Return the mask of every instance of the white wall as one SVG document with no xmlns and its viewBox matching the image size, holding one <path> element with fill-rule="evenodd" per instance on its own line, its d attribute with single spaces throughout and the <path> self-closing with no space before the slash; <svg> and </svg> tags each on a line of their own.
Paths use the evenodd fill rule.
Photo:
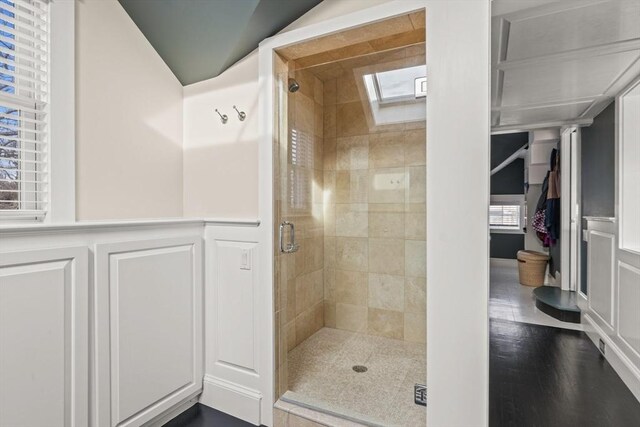
<svg viewBox="0 0 640 427">
<path fill-rule="evenodd" d="M 259 95 L 258 72 L 258 54 L 256 50 L 217 77 L 184 87 L 184 216 L 258 218 L 258 99 Z M 326 0 L 285 28 L 285 32 L 390 1 L 386 0 Z M 223 126 L 215 112 L 215 107 L 229 116 L 229 122 Z M 247 119 L 243 122 L 238 121 L 233 105 L 247 113 Z"/>
<path fill-rule="evenodd" d="M 182 216 L 182 86 L 116 0 L 77 0 L 76 21 L 76 145 L 77 218 L 81 220 Z"/>
</svg>

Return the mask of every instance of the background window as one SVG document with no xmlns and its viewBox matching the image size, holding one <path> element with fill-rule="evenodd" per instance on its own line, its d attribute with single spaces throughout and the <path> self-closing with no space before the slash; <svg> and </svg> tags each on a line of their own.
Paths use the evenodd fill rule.
<svg viewBox="0 0 640 427">
<path fill-rule="evenodd" d="M 0 0 L 0 217 L 42 217 L 46 214 L 48 198 L 48 139 L 47 134 L 49 37 L 49 5 L 43 0 Z"/>
<path fill-rule="evenodd" d="M 523 232 L 525 211 L 525 202 L 524 195 L 506 195 L 504 196 L 492 196 L 489 209 L 489 223 L 491 231 L 519 232 Z"/>
</svg>

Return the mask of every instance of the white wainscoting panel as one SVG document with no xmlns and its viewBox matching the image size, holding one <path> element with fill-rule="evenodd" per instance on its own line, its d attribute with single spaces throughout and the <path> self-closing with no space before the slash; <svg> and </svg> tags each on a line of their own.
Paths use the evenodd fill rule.
<svg viewBox="0 0 640 427">
<path fill-rule="evenodd" d="M 618 315 L 618 334 L 623 344 L 627 351 L 634 360 L 636 366 L 640 367 L 640 269 L 621 261 L 618 264 L 618 284 L 619 288 Z"/>
<path fill-rule="evenodd" d="M 588 246 L 588 303 L 583 315 L 585 331 L 597 346 L 601 339 L 605 344 L 605 357 L 634 395 L 640 402 L 640 254 L 622 249 L 618 245 L 616 219 L 610 218 L 586 217 L 588 226 L 587 236 Z"/>
<path fill-rule="evenodd" d="M 261 329 L 260 318 L 263 293 L 259 279 L 259 251 L 257 227 L 224 227 L 208 226 L 205 230 L 206 245 L 205 280 L 207 289 L 205 322 L 207 337 L 204 386 L 201 402 L 205 404 L 257 425 L 261 424 L 261 405 L 264 394 L 260 392 L 265 378 L 261 354 Z"/>
<path fill-rule="evenodd" d="M 201 235 L 153 240 L 129 241 L 96 245 L 96 377 L 98 384 L 97 418 L 99 426 L 139 426 L 200 391 L 202 387 L 203 332 L 202 327 L 203 292 Z"/>
<path fill-rule="evenodd" d="M 615 244 L 615 235 L 599 231 L 590 230 L 589 234 L 588 269 L 588 284 L 589 306 L 597 315 L 609 330 L 613 331 L 614 325 L 613 314 L 614 292 Z"/>
<path fill-rule="evenodd" d="M 79 427 L 88 425 L 88 386 L 89 382 L 88 359 L 88 252 L 86 247 L 58 248 L 0 253 L 0 426 L 58 427 Z"/>
</svg>

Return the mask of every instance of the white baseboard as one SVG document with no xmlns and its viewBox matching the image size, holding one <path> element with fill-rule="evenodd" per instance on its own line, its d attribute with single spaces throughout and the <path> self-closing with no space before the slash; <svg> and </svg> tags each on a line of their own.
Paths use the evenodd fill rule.
<svg viewBox="0 0 640 427">
<path fill-rule="evenodd" d="M 255 390 L 218 378 L 209 375 L 205 375 L 203 392 L 200 398 L 200 403 L 218 410 L 255 425 L 261 425 L 260 413 L 262 394 Z"/>
<path fill-rule="evenodd" d="M 585 331 L 596 347 L 598 347 L 599 339 L 603 340 L 605 344 L 605 355 L 603 355 L 640 403 L 640 369 L 634 366 L 631 362 L 618 347 L 587 313 L 585 313 L 582 320 L 586 322 Z"/>
<path fill-rule="evenodd" d="M 144 427 L 160 427 L 198 403 L 198 398 L 197 394 L 192 396 L 159 415 L 148 422 L 144 424 Z"/>
</svg>

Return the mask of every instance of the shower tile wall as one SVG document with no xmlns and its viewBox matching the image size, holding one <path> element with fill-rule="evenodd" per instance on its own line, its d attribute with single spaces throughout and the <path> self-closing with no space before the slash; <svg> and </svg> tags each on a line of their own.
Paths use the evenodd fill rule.
<svg viewBox="0 0 640 427">
<path fill-rule="evenodd" d="M 367 121 L 362 99 L 352 73 L 347 70 L 341 77 L 324 81 L 324 216 L 324 326 L 417 342 L 425 342 L 426 308 L 425 293 L 426 185 L 425 122 L 377 127 L 372 127 Z"/>
</svg>

